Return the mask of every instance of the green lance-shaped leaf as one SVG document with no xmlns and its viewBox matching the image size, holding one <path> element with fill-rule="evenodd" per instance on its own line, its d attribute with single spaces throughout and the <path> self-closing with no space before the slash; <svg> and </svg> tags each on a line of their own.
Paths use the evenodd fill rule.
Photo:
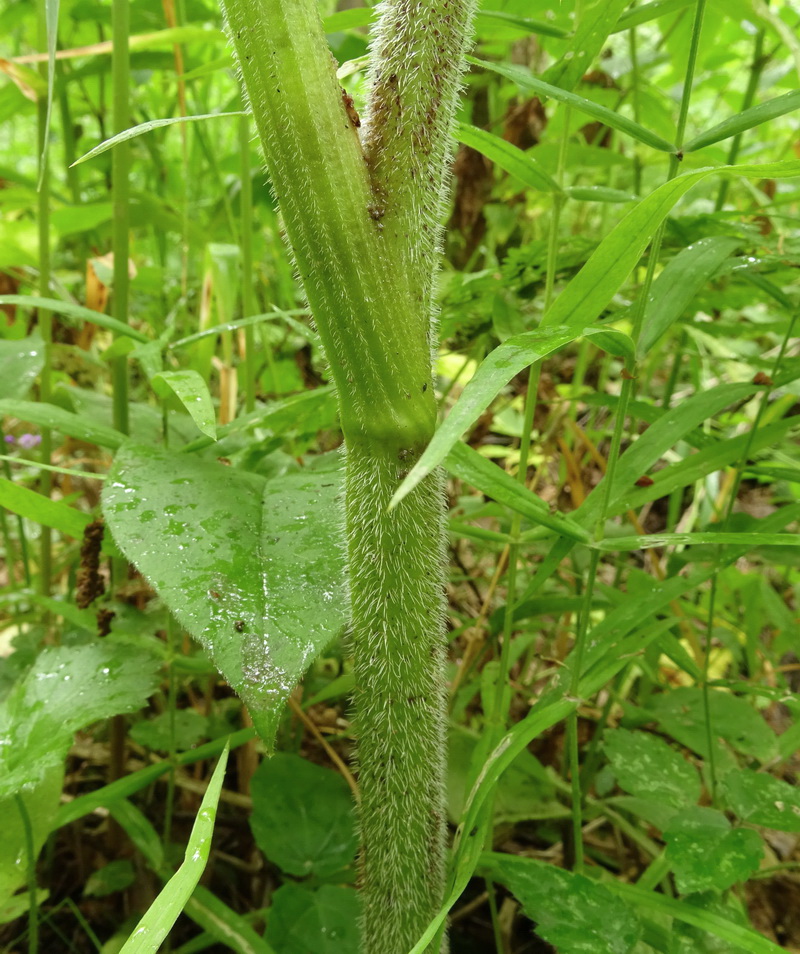
<svg viewBox="0 0 800 954">
<path fill-rule="evenodd" d="M 503 854 L 485 854 L 481 860 L 493 879 L 505 884 L 520 902 L 524 911 L 536 924 L 536 934 L 553 945 L 560 954 L 628 954 L 637 943 L 641 934 L 641 926 L 635 913 L 626 903 L 615 897 L 606 887 L 579 874 L 575 874 L 538 860 Z"/>
<path fill-rule="evenodd" d="M 673 898 L 613 879 L 607 882 L 608 889 L 633 905 L 663 917 L 670 917 L 709 933 L 731 945 L 723 950 L 732 952 L 745 951 L 749 954 L 781 954 L 786 950 L 751 929 L 717 913 L 691 903 Z"/>
<path fill-rule="evenodd" d="M 150 380 L 157 395 L 163 398 L 173 393 L 188 412 L 202 433 L 214 440 L 217 435 L 214 409 L 208 387 L 205 381 L 197 371 L 188 369 L 177 371 L 168 371 L 157 374 Z"/>
<path fill-rule="evenodd" d="M 160 663 L 156 656 L 142 651 L 132 658 L 127 647 L 106 641 L 87 646 L 50 648 L 43 650 L 31 669 L 0 706 L 0 736 L 5 742 L 0 748 L 0 798 L 9 798 L 24 788 L 37 784 L 49 770 L 61 764 L 77 730 L 92 722 L 140 707 L 157 685 L 156 673 Z"/>
<path fill-rule="evenodd" d="M 611 33 L 618 33 L 677 11 L 691 5 L 695 0 L 654 0 L 648 3 L 632 8 L 621 15 Z"/>
<path fill-rule="evenodd" d="M 695 806 L 676 813 L 664 834 L 667 845 L 667 857 L 675 874 L 678 889 L 684 894 L 706 891 L 723 891 L 737 883 L 747 880 L 758 867 L 764 852 L 764 844 L 759 834 L 751 829 L 733 828 L 723 813 L 707 807 Z"/>
<path fill-rule="evenodd" d="M 249 707 L 253 721 L 266 743 L 271 745 L 283 703 L 311 661 L 340 632 L 345 619 L 339 495 L 341 486 L 337 470 L 304 471 L 269 482 L 259 475 L 149 447 L 128 444 L 118 452 L 103 491 L 103 510 L 109 527 L 122 551 L 148 578 L 183 626 L 204 645 L 221 672 Z"/>
<path fill-rule="evenodd" d="M 800 546 L 800 535 L 789 533 L 763 533 L 755 532 L 708 532 L 686 533 L 664 533 L 608 538 L 597 542 L 596 546 L 603 551 L 618 552 L 668 546 L 709 546 L 730 545 L 743 546 L 750 550 L 760 547 L 777 546 L 796 547 Z"/>
<path fill-rule="evenodd" d="M 125 435 L 111 427 L 88 420 L 83 416 L 67 411 L 53 404 L 9 399 L 2 399 L 0 403 L 0 414 L 14 417 L 100 446 L 115 449 L 125 441 Z"/>
<path fill-rule="evenodd" d="M 188 841 L 183 863 L 161 891 L 122 948 L 119 954 L 155 954 L 189 900 L 207 864 L 216 816 L 217 807 L 223 784 L 228 755 L 227 747 L 220 758 L 205 793 Z"/>
<path fill-rule="evenodd" d="M 445 465 L 451 473 L 470 484 L 485 494 L 524 516 L 535 524 L 547 527 L 559 534 L 579 542 L 588 542 L 591 538 L 589 532 L 570 518 L 558 513 L 553 513 L 541 499 L 506 472 L 487 460 L 466 444 L 456 442 L 446 457 Z"/>
<path fill-rule="evenodd" d="M 510 338 L 491 352 L 481 364 L 473 378 L 467 383 L 461 396 L 417 463 L 410 472 L 392 499 L 392 507 L 398 503 L 441 463 L 462 435 L 478 418 L 507 383 L 518 373 L 533 363 L 553 353 L 581 335 L 582 331 L 566 329 L 551 329 L 544 331 L 531 331 Z"/>
<path fill-rule="evenodd" d="M 44 344 L 39 334 L 15 340 L 0 340 L 0 399 L 13 398 L 24 398 L 44 365 Z"/>
<path fill-rule="evenodd" d="M 609 187 L 589 185 L 591 186 L 571 186 L 564 189 L 565 194 L 572 199 L 588 202 L 623 203 L 637 201 L 640 197 L 633 193 Z"/>
<path fill-rule="evenodd" d="M 683 148 L 684 153 L 693 152 L 715 143 L 729 138 L 800 108 L 800 88 L 789 92 L 743 111 L 718 124 L 689 141 Z"/>
<path fill-rule="evenodd" d="M 54 529 L 76 539 L 80 539 L 87 524 L 91 522 L 90 516 L 60 501 L 53 500 L 4 477 L 0 477 L 0 506 L 24 518 Z"/>
<path fill-rule="evenodd" d="M 528 187 L 547 193 L 556 193 L 561 192 L 559 185 L 540 165 L 535 159 L 513 144 L 491 133 L 465 123 L 458 123 L 455 130 L 456 138 L 462 143 L 476 150 Z"/>
<path fill-rule="evenodd" d="M 227 118 L 247 115 L 244 111 L 226 112 L 197 115 L 172 117 L 152 120 L 139 124 L 103 141 L 72 163 L 72 167 L 90 160 L 119 144 L 141 136 L 155 129 L 174 125 L 180 123 L 203 121 L 218 118 Z"/>
<path fill-rule="evenodd" d="M 726 236 L 710 236 L 701 239 L 681 251 L 669 262 L 653 284 L 646 308 L 642 330 L 638 345 L 639 356 L 645 355 L 659 339 L 685 312 L 695 296 L 713 276 L 740 243 L 737 238 Z"/>
<path fill-rule="evenodd" d="M 572 91 L 601 51 L 603 45 L 629 0 L 596 0 L 592 4 L 585 7 L 578 26 L 558 61 L 548 68 L 544 75 L 544 81 L 568 91 Z"/>
<path fill-rule="evenodd" d="M 79 323 L 90 322 L 143 343 L 150 341 L 148 337 L 130 326 L 104 314 L 74 303 L 55 299 L 24 295 L 0 295 L 0 305 L 16 305 L 25 307 L 46 309 L 67 319 L 71 319 Z"/>
<path fill-rule="evenodd" d="M 488 62 L 474 57 L 468 57 L 468 61 L 474 65 L 493 71 L 516 83 L 519 87 L 536 95 L 548 97 L 571 107 L 657 150 L 669 153 L 676 153 L 676 146 L 632 120 L 570 91 L 537 78 L 528 69 L 521 66 Z"/>
</svg>

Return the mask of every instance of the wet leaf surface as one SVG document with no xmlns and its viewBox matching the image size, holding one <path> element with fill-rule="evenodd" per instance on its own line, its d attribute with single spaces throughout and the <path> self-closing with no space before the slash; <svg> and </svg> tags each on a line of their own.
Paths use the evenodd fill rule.
<svg viewBox="0 0 800 954">
<path fill-rule="evenodd" d="M 281 707 L 309 664 L 342 628 L 345 619 L 344 570 L 339 497 L 342 484 L 334 466 L 285 475 L 273 481 L 214 462 L 129 443 L 117 455 L 102 494 L 106 521 L 121 549 L 151 583 L 179 621 L 210 652 L 216 666 L 249 707 L 254 724 L 268 745 L 272 742 Z"/>
</svg>

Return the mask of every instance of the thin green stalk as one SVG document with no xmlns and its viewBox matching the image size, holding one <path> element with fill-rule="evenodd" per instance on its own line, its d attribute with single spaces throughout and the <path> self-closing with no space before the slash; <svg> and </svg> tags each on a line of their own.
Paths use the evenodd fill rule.
<svg viewBox="0 0 800 954">
<path fill-rule="evenodd" d="M 126 324 L 129 317 L 129 192 L 130 146 L 129 142 L 120 142 L 112 152 L 112 201 L 113 207 L 112 240 L 114 261 L 113 270 L 113 316 Z M 113 134 L 118 134 L 130 127 L 129 97 L 130 93 L 129 41 L 129 21 L 130 5 L 128 0 L 112 0 L 112 76 Z M 112 367 L 113 411 L 114 427 L 127 434 L 129 426 L 127 357 L 123 356 L 114 360 Z"/>
<path fill-rule="evenodd" d="M 242 303 L 243 317 L 248 317 L 256 313 L 253 284 L 252 217 L 252 193 L 250 151 L 250 121 L 248 116 L 241 116 L 239 120 L 239 144 L 241 164 L 240 212 L 241 230 L 240 242 L 242 257 Z M 253 326 L 245 326 L 245 409 L 248 413 L 255 409 L 255 379 L 256 375 L 255 332 Z"/>
<path fill-rule="evenodd" d="M 14 800 L 22 820 L 25 838 L 26 856 L 27 861 L 26 872 L 29 901 L 28 918 L 28 948 L 29 954 L 38 954 L 38 911 L 36 869 L 36 857 L 34 847 L 33 831 L 29 814 L 23 798 L 20 794 L 15 794 Z"/>
<path fill-rule="evenodd" d="M 702 673 L 702 690 L 705 719 L 705 731 L 708 754 L 708 763 L 710 782 L 710 794 L 712 806 L 716 804 L 717 787 L 716 764 L 716 758 L 714 748 L 714 736 L 711 716 L 710 699 L 709 674 L 716 596 L 716 576 L 712 581 L 710 592 L 707 622 L 706 643 Z"/>
<path fill-rule="evenodd" d="M 51 272 L 50 243 L 50 173 L 47 125 L 48 108 L 46 98 L 39 98 L 37 105 L 37 140 L 39 160 L 38 218 L 39 293 L 43 297 L 49 297 Z M 39 309 L 39 331 L 44 343 L 44 362 L 40 376 L 39 401 L 48 402 L 51 396 L 52 326 L 52 313 Z M 43 525 L 40 531 L 39 589 L 44 596 L 49 595 L 51 588 L 52 566 L 52 529 Z M 38 40 L 40 49 L 47 49 L 46 0 L 38 0 Z M 40 451 L 42 462 L 48 465 L 51 461 L 52 437 L 50 428 L 42 428 Z M 52 477 L 46 470 L 40 479 L 40 492 L 46 496 L 50 495 L 52 487 Z M 48 78 L 47 63 L 42 63 L 39 73 L 46 82 Z"/>
</svg>

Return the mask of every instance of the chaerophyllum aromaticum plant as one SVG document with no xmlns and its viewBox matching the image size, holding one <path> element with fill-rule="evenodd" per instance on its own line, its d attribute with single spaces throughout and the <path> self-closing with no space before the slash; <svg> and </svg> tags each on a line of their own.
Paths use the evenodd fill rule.
<svg viewBox="0 0 800 954">
<path fill-rule="evenodd" d="M 344 497 L 347 541 L 348 623 L 355 673 L 354 707 L 358 744 L 364 951 L 384 954 L 407 953 L 442 904 L 444 870 L 444 761 L 443 496 L 440 476 L 434 472 L 393 509 L 389 502 L 433 435 L 436 414 L 431 367 L 431 293 L 437 262 L 442 204 L 447 187 L 453 117 L 470 29 L 472 0 L 391 0 L 383 5 L 371 49 L 369 104 L 361 126 L 338 82 L 315 0 L 224 0 L 227 25 L 297 267 L 336 384 L 346 449 Z"/>
<path fill-rule="evenodd" d="M 470 30 L 472 4 L 466 0 L 386 4 L 373 34 L 370 101 L 362 123 L 340 86 L 315 1 L 234 0 L 222 6 L 287 236 L 335 383 L 346 450 L 343 487 L 338 466 L 321 459 L 277 481 L 211 461 L 131 443 L 119 449 L 103 494 L 104 512 L 117 544 L 154 585 L 182 625 L 203 643 L 228 682 L 241 695 L 266 746 L 272 747 L 282 705 L 310 663 L 344 627 L 353 658 L 359 789 L 362 946 L 365 951 L 406 954 L 442 908 L 445 876 L 444 496 L 440 474 L 435 470 L 394 507 L 391 502 L 433 436 L 437 416 L 432 374 L 432 294 L 447 181 L 453 118 Z M 167 381 L 199 415 L 197 398 L 173 372 Z"/>
</svg>

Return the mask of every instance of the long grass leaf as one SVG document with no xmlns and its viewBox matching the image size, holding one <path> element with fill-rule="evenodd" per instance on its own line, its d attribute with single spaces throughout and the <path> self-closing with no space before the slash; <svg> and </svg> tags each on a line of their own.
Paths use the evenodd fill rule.
<svg viewBox="0 0 800 954">
<path fill-rule="evenodd" d="M 457 123 L 455 133 L 457 139 L 462 143 L 476 150 L 528 187 L 547 193 L 557 193 L 562 191 L 557 183 L 540 165 L 535 159 L 513 144 L 490 133 L 465 123 Z"/>
<path fill-rule="evenodd" d="M 737 114 L 705 131 L 687 143 L 683 148 L 684 153 L 693 152 L 715 143 L 722 141 L 800 108 L 800 89 L 795 89 Z"/>
<path fill-rule="evenodd" d="M 129 337 L 144 344 L 152 339 L 114 318 L 107 315 L 74 303 L 56 299 L 37 296 L 19 295 L 0 295 L 0 305 L 14 305 L 29 308 L 35 308 L 46 309 L 67 319 L 71 319 L 79 323 L 90 322 L 96 325 Z"/>
<path fill-rule="evenodd" d="M 72 437 L 112 449 L 119 448 L 125 439 L 125 435 L 111 427 L 89 421 L 84 417 L 52 404 L 3 398 L 0 402 L 0 413 L 55 430 Z"/>
<path fill-rule="evenodd" d="M 81 164 L 107 151 L 117 145 L 145 134 L 155 129 L 182 123 L 202 121 L 218 118 L 227 118 L 247 115 L 246 111 L 236 111 L 186 116 L 181 116 L 152 120 L 139 124 L 105 140 L 76 160 L 71 167 Z"/>
<path fill-rule="evenodd" d="M 119 954 L 155 954 L 192 895 L 206 866 L 210 850 L 218 801 L 221 792 L 229 750 L 227 745 L 219 760 L 204 796 L 187 845 L 184 862 L 162 890 L 143 917 Z"/>
</svg>

